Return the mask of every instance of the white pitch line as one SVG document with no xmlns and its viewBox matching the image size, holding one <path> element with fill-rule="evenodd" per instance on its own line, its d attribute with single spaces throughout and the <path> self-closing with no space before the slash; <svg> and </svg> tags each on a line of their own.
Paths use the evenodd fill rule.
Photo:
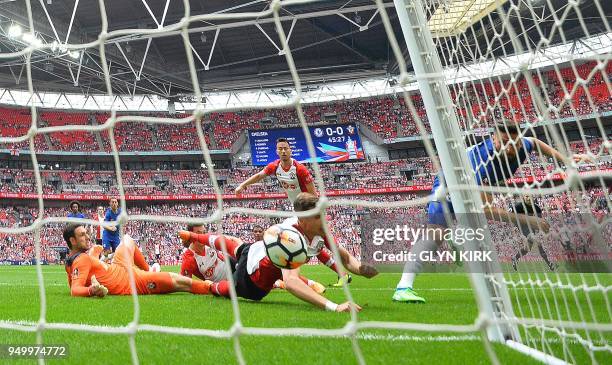
<svg viewBox="0 0 612 365">
<path fill-rule="evenodd" d="M 25 287 L 37 287 L 40 285 L 36 284 L 29 284 L 31 283 L 24 284 L 12 282 L 11 283 L 7 282 L 0 282 L 0 286 L 6 286 Z M 49 283 L 45 284 L 45 287 L 53 286 L 63 286 L 67 287 L 68 285 L 67 283 L 63 284 L 55 283 Z"/>
<path fill-rule="evenodd" d="M 427 289 L 418 289 L 418 291 L 473 291 L 469 288 L 429 288 Z M 28 287 L 38 287 L 38 284 L 27 283 L 9 282 L 0 282 L 0 286 L 5 286 Z M 395 288 L 350 288 L 351 291 L 391 291 L 395 290 Z M 67 284 L 52 283 L 48 283 L 44 286 L 67 286 Z M 327 288 L 327 290 L 342 290 L 342 288 Z M 277 289 L 273 292 L 279 292 Z"/>
<path fill-rule="evenodd" d="M 359 339 L 366 341 L 412 342 L 450 342 L 473 341 L 481 341 L 481 337 L 475 334 L 455 335 L 438 335 L 434 336 L 430 335 L 399 335 L 391 333 L 365 333 L 362 331 L 355 336 Z M 538 338 L 530 339 L 531 342 L 542 342 L 542 339 L 548 343 L 581 344 L 577 341 L 572 339 L 561 339 L 557 337 L 548 337 L 544 339 Z M 24 326 L 36 326 L 39 322 L 27 321 L 0 320 L 0 327 L 13 325 Z M 108 328 L 109 330 L 118 329 L 123 329 L 126 327 L 97 324 L 94 326 Z M 61 323 L 66 325 L 87 326 L 92 324 L 80 323 Z M 608 343 L 604 340 L 597 340 L 592 342 L 595 345 L 605 345 Z M 315 335 L 309 336 L 300 335 L 299 337 L 315 338 L 320 337 Z M 332 338 L 346 338 L 346 336 L 336 336 Z M 226 332 L 223 330 L 218 330 L 210 329 L 213 331 Z M 291 334 L 283 337 L 293 337 Z"/>
</svg>

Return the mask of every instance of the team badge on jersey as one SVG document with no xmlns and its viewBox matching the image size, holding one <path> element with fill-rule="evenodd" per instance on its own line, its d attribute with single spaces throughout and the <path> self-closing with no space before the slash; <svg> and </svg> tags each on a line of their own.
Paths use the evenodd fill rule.
<svg viewBox="0 0 612 365">
<path fill-rule="evenodd" d="M 297 177 L 295 173 L 293 172 L 291 172 L 289 176 L 291 178 L 289 179 L 295 180 Z"/>
<path fill-rule="evenodd" d="M 310 243 L 307 248 L 307 256 L 312 257 L 317 255 L 322 251 L 325 246 L 325 242 L 323 238 L 319 236 L 315 236 Z"/>
<path fill-rule="evenodd" d="M 72 276 L 73 281 L 74 279 L 78 278 L 79 274 L 79 269 L 77 268 L 76 267 L 73 271 Z"/>
<path fill-rule="evenodd" d="M 147 282 L 147 287 L 149 290 L 153 290 L 156 289 L 156 283 L 154 282 L 149 282 L 148 284 Z"/>
</svg>

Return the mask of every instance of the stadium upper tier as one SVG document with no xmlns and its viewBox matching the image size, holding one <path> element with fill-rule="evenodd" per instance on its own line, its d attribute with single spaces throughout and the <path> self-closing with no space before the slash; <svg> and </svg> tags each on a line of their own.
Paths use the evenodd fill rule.
<svg viewBox="0 0 612 365">
<path fill-rule="evenodd" d="M 433 180 L 434 169 L 430 158 L 413 158 L 413 159 L 374 163 L 321 164 L 321 170 L 326 191 L 334 191 L 339 196 L 353 189 L 364 189 L 364 194 L 369 189 L 388 189 L 387 192 L 409 191 L 428 191 Z M 126 194 L 136 196 L 203 194 L 215 194 L 206 168 L 196 170 L 138 171 L 122 170 L 122 180 Z M 44 194 L 93 194 L 118 195 L 117 180 L 114 171 L 86 171 L 42 170 L 41 174 Z M 32 194 L 36 192 L 34 174 L 33 170 L 0 169 L 0 193 L 17 193 Z M 530 163 L 522 166 L 512 180 L 517 183 L 548 179 L 559 179 L 563 169 L 555 169 L 555 164 L 550 161 L 544 161 L 533 155 Z M 230 169 L 216 169 L 215 174 L 224 194 L 231 194 L 239 184 L 260 169 L 256 166 Z M 587 146 L 582 142 L 571 142 L 570 147 L 571 151 L 578 153 L 590 152 L 594 155 L 607 156 L 609 152 L 603 145 L 601 139 L 592 139 Z M 279 187 L 275 179 L 268 179 L 249 187 L 247 193 L 252 194 L 279 193 Z M 606 159 L 593 164 L 582 164 L 579 168 L 581 172 L 612 169 L 612 160 Z"/>
<path fill-rule="evenodd" d="M 609 88 L 612 71 L 612 63 L 608 62 L 605 71 L 590 73 L 597 69 L 595 62 L 587 62 L 575 68 L 567 67 L 558 71 L 552 70 L 532 75 L 535 83 L 542 91 L 551 118 L 555 119 L 576 117 L 612 111 L 612 96 Z M 461 124 L 487 126 L 502 117 L 515 122 L 536 122 L 536 113 L 532 96 L 525 79 L 521 77 L 517 82 L 509 79 L 495 81 L 483 80 L 466 84 L 450 85 L 451 92 Z M 414 119 L 401 97 L 386 96 L 368 99 L 356 99 L 303 106 L 307 123 L 312 124 L 331 119 L 338 122 L 356 122 L 366 126 L 387 142 L 392 142 L 395 138 L 419 135 Z M 126 122 L 117 124 L 113 133 L 119 151 L 192 151 L 200 149 L 194 124 L 176 125 L 135 122 Z M 294 109 L 273 109 L 215 113 L 205 116 L 205 137 L 211 150 L 228 150 L 244 130 L 294 126 L 299 122 Z M 35 141 L 36 151 L 111 151 L 108 132 L 69 131 L 51 133 L 47 136 L 37 135 Z M 38 126 L 85 125 L 98 125 L 104 123 L 111 115 L 104 112 L 47 111 L 38 111 Z M 13 137 L 26 135 L 31 125 L 30 109 L 21 109 L 2 107 L 0 111 L 0 136 Z M 420 94 L 414 93 L 411 99 L 429 131 L 425 110 Z M 29 142 L 25 141 L 1 148 L 17 149 L 28 148 Z M 146 114 L 161 117 L 169 117 L 168 114 Z M 263 120 L 272 120 L 273 124 L 266 124 Z M 176 118 L 187 117 L 179 114 Z"/>
</svg>

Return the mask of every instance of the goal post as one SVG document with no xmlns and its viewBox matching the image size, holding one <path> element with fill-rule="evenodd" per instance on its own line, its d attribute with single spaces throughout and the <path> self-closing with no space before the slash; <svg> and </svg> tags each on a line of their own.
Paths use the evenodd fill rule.
<svg viewBox="0 0 612 365">
<path fill-rule="evenodd" d="M 473 174 L 468 173 L 471 169 L 465 151 L 465 147 L 457 119 L 452 107 L 452 103 L 440 61 L 431 36 L 426 24 L 422 3 L 418 0 L 394 0 L 397 13 L 422 98 L 424 103 L 444 175 L 440 175 L 447 185 L 452 187 L 467 186 L 468 188 L 442 190 L 440 195 L 449 193 L 458 221 L 458 225 L 463 227 L 486 228 L 486 220 L 482 211 L 482 200 L 476 187 Z M 502 286 L 496 290 L 489 285 L 484 275 L 500 271 L 498 270 L 490 271 L 478 263 L 470 262 L 471 280 L 476 293 L 481 314 L 484 314 L 486 319 L 501 319 L 503 314 L 512 318 L 512 311 L 507 290 Z M 501 342 L 508 338 L 517 338 L 519 334 L 509 326 L 486 326 L 489 339 Z M 478 242 L 474 240 L 465 243 L 465 250 L 483 250 Z M 490 236 L 484 240 L 491 242 Z"/>
<path fill-rule="evenodd" d="M 576 363 L 576 348 L 586 352 L 593 363 L 610 354 L 611 314 L 597 315 L 593 303 L 602 303 L 609 309 L 610 272 L 609 197 L 611 125 L 606 102 L 610 97 L 610 28 L 599 1 L 593 1 L 591 19 L 601 22 L 600 35 L 585 24 L 579 2 L 552 5 L 549 1 L 512 0 L 457 1 L 453 0 L 393 0 L 410 61 L 436 149 L 429 157 L 438 156 L 442 174 L 438 200 L 448 196 L 454 210 L 457 227 L 485 228 L 484 239 L 465 242 L 465 251 L 493 249 L 494 262 L 469 265 L 470 277 L 479 307 L 479 316 L 474 322 L 486 329 L 489 340 L 499 342 L 546 363 Z M 516 125 L 521 142 L 501 141 L 501 149 L 487 159 L 499 158 L 504 176 L 491 176 L 487 169 L 484 179 L 501 182 L 492 186 L 476 185 L 473 169 L 487 163 L 473 166 L 465 150 L 498 133 L 501 125 Z M 508 249 L 499 233 L 493 238 L 484 212 L 485 208 L 506 206 L 516 200 L 520 200 L 510 211 L 518 227 L 506 228 L 520 244 Z M 541 225 L 519 225 L 519 210 L 526 196 L 534 202 L 538 199 L 547 220 L 557 224 L 547 232 Z M 528 156 L 523 170 L 515 177 L 509 160 L 504 151 L 522 148 L 525 143 L 532 145 L 532 153 L 549 159 L 541 163 Z M 563 247 L 562 255 L 554 250 L 574 239 L 589 234 L 588 252 L 593 261 L 583 265 L 576 264 L 577 250 Z M 510 259 L 515 270 L 518 262 L 528 269 L 524 272 L 506 273 L 502 261 Z M 409 78 L 405 65 L 399 61 L 402 86 L 408 85 Z M 543 257 L 536 261 L 523 250 L 523 242 Z M 554 205 L 558 201 L 572 208 L 562 214 Z M 576 41 L 566 35 L 570 32 L 582 32 L 582 39 Z M 482 202 L 481 192 L 495 196 L 495 201 Z M 576 214 L 575 227 L 564 216 Z M 391 42 L 396 55 L 401 54 L 397 43 Z M 557 262 L 566 266 L 560 273 L 556 271 Z M 573 23 L 573 29 L 566 30 L 564 22 Z M 411 107 L 413 120 L 421 119 Z M 419 128 L 422 134 L 428 134 L 424 124 Z M 542 259 L 551 271 L 542 270 Z M 580 274 L 568 275 L 569 268 Z M 558 232 L 570 231 L 565 238 Z M 535 137 L 547 145 L 530 138 Z"/>
</svg>

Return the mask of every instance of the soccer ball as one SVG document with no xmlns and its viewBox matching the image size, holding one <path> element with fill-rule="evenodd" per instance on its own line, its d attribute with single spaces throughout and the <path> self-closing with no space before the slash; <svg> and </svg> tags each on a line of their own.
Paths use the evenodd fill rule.
<svg viewBox="0 0 612 365">
<path fill-rule="evenodd" d="M 295 269 L 308 261 L 306 238 L 298 231 L 292 227 L 286 227 L 279 225 L 274 225 L 265 231 L 263 239 L 266 251 L 268 257 L 275 266 L 285 269 Z"/>
</svg>

